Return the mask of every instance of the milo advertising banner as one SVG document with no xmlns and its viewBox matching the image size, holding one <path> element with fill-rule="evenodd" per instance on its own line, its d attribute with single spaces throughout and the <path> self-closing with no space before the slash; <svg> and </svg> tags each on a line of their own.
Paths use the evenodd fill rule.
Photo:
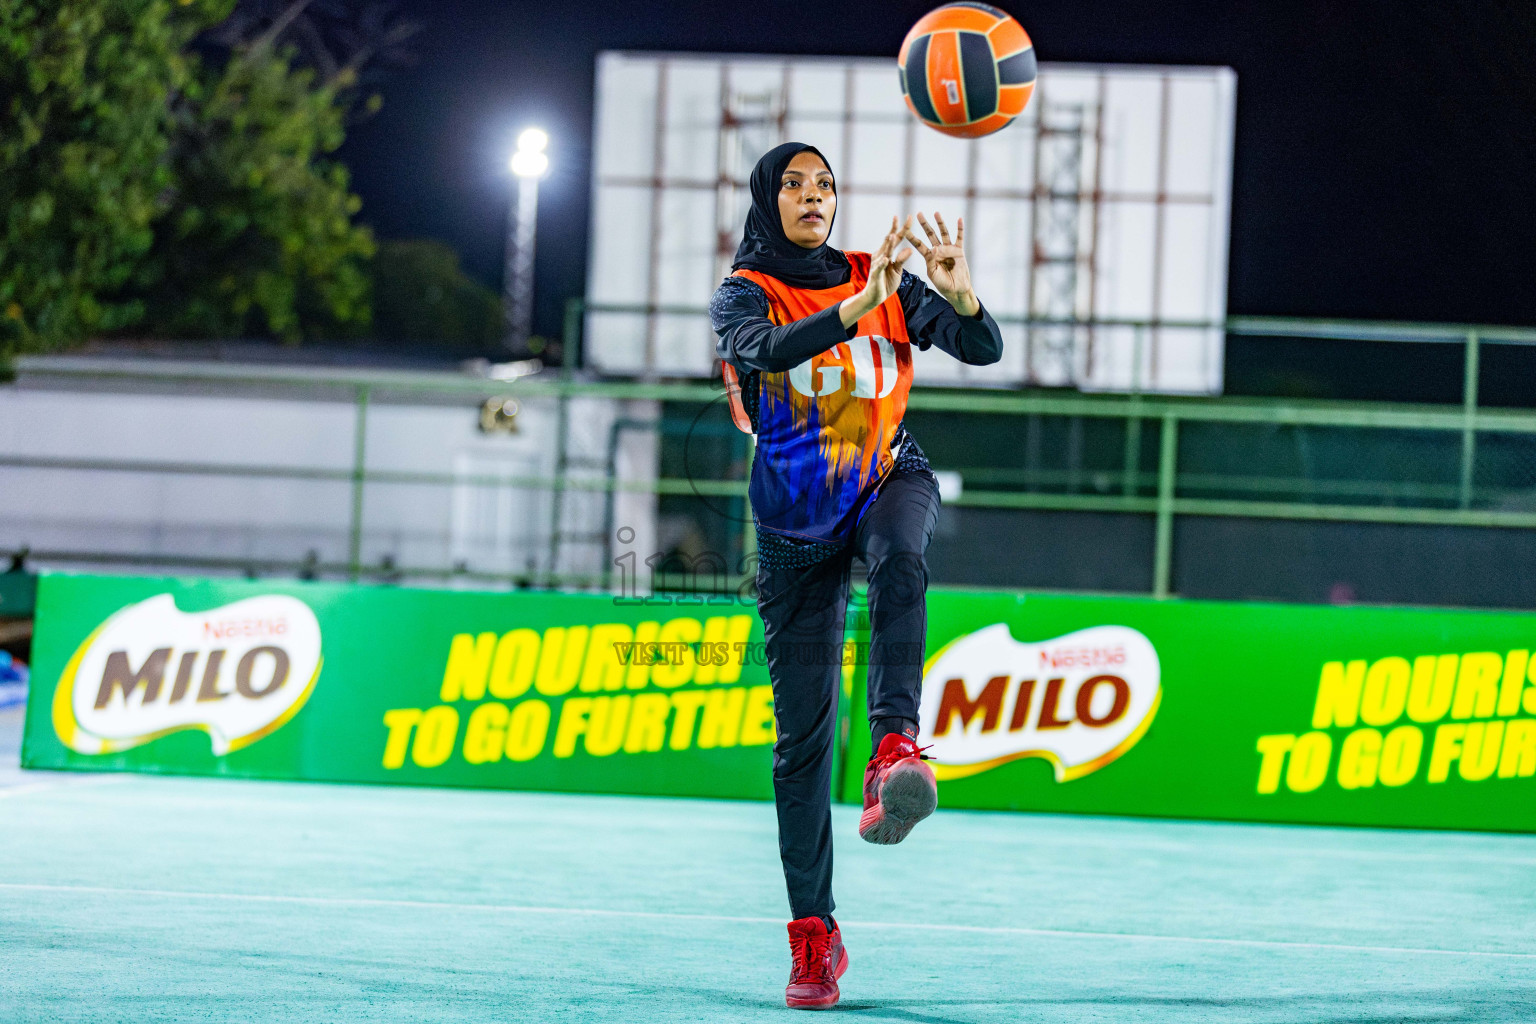
<svg viewBox="0 0 1536 1024">
<path fill-rule="evenodd" d="M 1536 616 L 1514 613 L 1193 602 L 992 593 L 931 591 L 919 742 L 934 760 L 941 806 L 1323 823 L 1515 830 L 1536 830 Z M 852 724 L 843 799 L 859 800 L 869 733 L 857 716 Z M 859 716 L 864 705 L 864 658 L 859 656 L 851 703 Z"/>
<path fill-rule="evenodd" d="M 771 795 L 772 698 L 760 652 L 761 626 L 740 603 L 622 601 L 607 596 L 548 593 L 474 593 L 328 584 L 45 575 L 37 599 L 33 681 L 22 756 L 26 767 L 131 770 L 277 778 L 759 798 Z"/>
<path fill-rule="evenodd" d="M 753 798 L 769 798 L 773 711 L 757 616 L 749 605 L 537 592 L 483 593 L 326 584 L 49 575 L 40 580 L 23 763 L 29 767 L 152 771 L 274 778 Z M 919 741 L 934 760 L 941 806 L 1369 825 L 1536 831 L 1536 616 L 1512 613 L 1119 599 L 931 590 Z M 864 717 L 868 615 L 859 600 L 850 609 L 838 792 L 856 804 L 870 745 Z"/>
</svg>

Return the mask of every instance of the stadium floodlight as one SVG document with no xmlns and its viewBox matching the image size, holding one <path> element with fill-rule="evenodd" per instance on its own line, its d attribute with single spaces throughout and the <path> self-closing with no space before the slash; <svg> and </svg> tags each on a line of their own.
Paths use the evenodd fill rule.
<svg viewBox="0 0 1536 1024">
<path fill-rule="evenodd" d="M 547 171 L 549 162 L 547 155 L 541 152 L 534 152 L 519 150 L 511 157 L 510 168 L 513 173 L 521 179 L 536 179 L 540 177 Z"/>
<path fill-rule="evenodd" d="M 520 178 L 537 178 L 543 176 L 548 169 L 549 163 L 546 152 L 549 142 L 549 136 L 543 129 L 531 127 L 522 131 L 518 136 L 516 151 L 510 161 L 510 170 Z"/>
<path fill-rule="evenodd" d="M 517 141 L 517 147 L 518 151 L 537 152 L 543 153 L 548 148 L 549 136 L 545 131 L 536 127 L 530 127 L 519 134 Z"/>
<path fill-rule="evenodd" d="M 538 181 L 549 170 L 548 133 L 536 126 L 522 130 L 517 139 L 517 147 L 508 164 L 517 181 L 516 196 L 509 211 L 504 273 L 504 315 L 508 329 L 507 346 L 516 353 L 526 349 L 531 330 L 535 231 L 537 207 Z"/>
</svg>

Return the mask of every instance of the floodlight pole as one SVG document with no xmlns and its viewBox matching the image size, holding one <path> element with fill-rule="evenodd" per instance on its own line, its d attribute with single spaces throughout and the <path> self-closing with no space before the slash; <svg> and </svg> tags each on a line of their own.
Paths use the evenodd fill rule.
<svg viewBox="0 0 1536 1024">
<path fill-rule="evenodd" d="M 504 314 L 507 330 L 507 345 L 515 353 L 524 354 L 531 331 L 533 305 L 535 234 L 538 194 L 538 177 L 517 175 L 516 199 L 509 209 L 504 277 Z"/>
<path fill-rule="evenodd" d="M 546 151 L 550 137 L 540 128 L 527 128 L 518 136 L 517 149 L 510 160 L 509 168 L 517 180 L 516 198 L 509 211 L 504 279 L 504 316 L 508 330 L 507 347 L 517 354 L 526 354 L 533 314 L 535 232 L 539 178 L 548 170 L 549 162 Z"/>
</svg>

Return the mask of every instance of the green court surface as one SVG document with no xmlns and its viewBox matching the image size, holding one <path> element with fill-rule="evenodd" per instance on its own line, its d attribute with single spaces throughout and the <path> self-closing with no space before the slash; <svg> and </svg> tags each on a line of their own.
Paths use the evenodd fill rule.
<svg viewBox="0 0 1536 1024">
<path fill-rule="evenodd" d="M 772 805 L 757 803 L 18 772 L 12 737 L 0 768 L 0 1021 L 756 1021 L 796 1019 L 781 1003 L 788 958 Z M 836 808 L 838 909 L 852 961 L 837 1014 L 894 1022 L 1265 1021 L 1529 1021 L 1536 1017 L 1536 837 L 1312 828 L 941 811 L 898 848 L 874 848 L 857 840 L 854 808 Z"/>
</svg>

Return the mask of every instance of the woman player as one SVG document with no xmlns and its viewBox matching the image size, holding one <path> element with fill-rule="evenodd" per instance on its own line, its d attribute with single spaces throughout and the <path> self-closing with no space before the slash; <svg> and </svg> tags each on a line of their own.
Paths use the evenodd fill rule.
<svg viewBox="0 0 1536 1024">
<path fill-rule="evenodd" d="M 821 1008 L 835 1005 L 848 960 L 833 913 L 830 794 L 844 623 L 853 555 L 867 563 L 871 638 L 867 687 L 874 754 L 866 770 L 860 835 L 873 843 L 899 843 L 936 805 L 936 784 L 915 743 L 926 626 L 926 553 L 939 508 L 938 485 L 925 457 L 902 423 L 912 372 L 910 348 L 936 346 L 968 364 L 990 364 L 1001 358 L 1001 334 L 973 293 L 958 221 L 953 242 L 943 219 L 935 214 L 937 230 L 918 214 L 927 244 L 896 222 L 873 254 L 840 251 L 826 245 L 837 207 L 835 180 L 821 152 L 806 144 L 786 143 L 766 153 L 751 173 L 752 204 L 731 275 L 715 291 L 710 309 L 735 423 L 758 439 L 749 490 L 758 536 L 758 599 L 775 708 L 774 780 L 781 850 L 793 919 L 788 927 L 793 967 L 785 998 L 790 1007 Z M 924 257 L 932 288 L 901 268 L 915 248 Z"/>
</svg>

